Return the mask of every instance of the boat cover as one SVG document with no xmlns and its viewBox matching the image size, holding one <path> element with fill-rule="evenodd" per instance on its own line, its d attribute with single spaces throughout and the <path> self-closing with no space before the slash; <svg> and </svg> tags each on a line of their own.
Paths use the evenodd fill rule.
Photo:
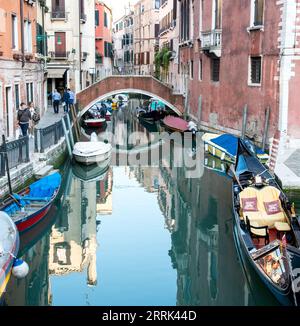
<svg viewBox="0 0 300 326">
<path fill-rule="evenodd" d="M 165 104 L 162 102 L 158 100 L 155 100 L 151 102 L 150 107 L 151 111 L 154 111 L 158 109 L 165 109 Z"/>
<path fill-rule="evenodd" d="M 76 155 L 80 155 L 82 156 L 86 155 L 88 156 L 93 154 L 96 155 L 100 155 L 108 153 L 112 148 L 110 144 L 106 144 L 102 142 L 79 142 L 75 144 L 73 153 Z"/>
<path fill-rule="evenodd" d="M 61 181 L 61 176 L 58 172 L 56 173 L 55 173 L 45 177 L 38 181 L 32 184 L 29 188 L 30 188 L 30 192 L 29 196 L 32 197 L 38 197 L 42 198 L 45 197 L 52 198 L 56 190 L 60 187 Z"/>
<path fill-rule="evenodd" d="M 238 137 L 235 136 L 230 134 L 224 134 L 222 135 L 217 137 L 213 139 L 211 139 L 211 142 L 224 149 L 228 154 L 232 156 L 236 156 L 237 152 L 238 142 Z M 261 155 L 265 154 L 262 149 L 258 148 L 256 148 L 256 153 L 257 155 Z"/>
<path fill-rule="evenodd" d="M 38 201 L 43 202 L 43 201 L 47 202 L 51 200 L 56 190 L 60 187 L 61 181 L 61 176 L 58 172 L 45 177 L 38 181 L 30 185 L 29 190 L 29 194 L 25 196 L 21 196 L 17 194 L 13 194 L 14 198 L 18 201 L 19 205 L 15 202 L 14 202 L 6 207 L 3 211 L 7 213 L 10 216 L 20 211 L 21 208 L 30 205 L 31 201 Z"/>
<path fill-rule="evenodd" d="M 169 127 L 173 129 L 177 129 L 182 131 L 186 131 L 189 129 L 187 121 L 181 118 L 172 116 L 167 116 L 163 121 L 164 124 Z"/>
</svg>

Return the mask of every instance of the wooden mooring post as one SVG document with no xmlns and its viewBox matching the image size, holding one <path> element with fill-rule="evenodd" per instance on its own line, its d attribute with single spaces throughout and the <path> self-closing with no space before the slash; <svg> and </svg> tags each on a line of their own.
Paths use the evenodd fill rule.
<svg viewBox="0 0 300 326">
<path fill-rule="evenodd" d="M 270 111 L 270 107 L 267 107 L 266 111 L 265 112 L 265 123 L 263 137 L 263 141 L 262 148 L 265 152 L 266 147 L 268 134 L 269 130 Z"/>
</svg>

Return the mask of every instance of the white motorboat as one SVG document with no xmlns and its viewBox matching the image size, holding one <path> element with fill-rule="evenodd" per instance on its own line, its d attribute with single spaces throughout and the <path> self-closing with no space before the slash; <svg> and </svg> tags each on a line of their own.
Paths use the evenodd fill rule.
<svg viewBox="0 0 300 326">
<path fill-rule="evenodd" d="M 94 132 L 91 136 L 91 142 L 79 142 L 75 144 L 73 152 L 74 159 L 79 163 L 87 165 L 90 165 L 95 163 L 99 163 L 107 160 L 111 157 L 112 147 L 111 145 L 103 142 L 99 142 L 96 134 Z"/>
</svg>

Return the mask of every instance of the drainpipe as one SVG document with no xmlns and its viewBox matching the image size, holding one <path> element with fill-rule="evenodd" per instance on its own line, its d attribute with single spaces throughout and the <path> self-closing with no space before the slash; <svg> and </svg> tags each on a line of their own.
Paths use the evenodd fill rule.
<svg viewBox="0 0 300 326">
<path fill-rule="evenodd" d="M 22 68 L 24 68 L 25 64 L 25 54 L 24 37 L 24 7 L 23 0 L 20 0 L 20 10 L 21 28 L 21 42 L 22 60 Z"/>
<path fill-rule="evenodd" d="M 78 9 L 79 17 L 79 21 L 78 19 L 79 25 L 79 65 L 80 83 L 80 90 L 82 90 L 82 71 L 81 73 L 82 67 L 82 61 L 81 63 L 82 57 L 82 47 L 81 30 L 81 0 L 78 0 L 78 5 L 79 11 Z"/>
</svg>

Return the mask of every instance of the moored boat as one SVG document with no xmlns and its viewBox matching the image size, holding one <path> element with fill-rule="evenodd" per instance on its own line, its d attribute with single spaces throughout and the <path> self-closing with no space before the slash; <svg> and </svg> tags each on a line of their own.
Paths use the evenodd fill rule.
<svg viewBox="0 0 300 326">
<path fill-rule="evenodd" d="M 283 305 L 299 305 L 300 294 L 297 288 L 296 272 L 300 267 L 300 225 L 292 204 L 290 204 L 286 196 L 271 174 L 258 159 L 252 147 L 243 140 L 239 140 L 234 174 L 233 189 L 234 225 L 234 234 L 236 246 L 245 270 L 251 268 L 279 302 Z"/>
<path fill-rule="evenodd" d="M 107 160 L 111 157 L 112 147 L 110 144 L 107 144 L 103 142 L 95 142 L 91 141 L 93 142 L 79 142 L 75 144 L 73 152 L 73 156 L 75 160 L 79 163 L 87 165 L 90 165 L 95 163 L 102 162 Z"/>
<path fill-rule="evenodd" d="M 169 115 L 170 116 L 165 117 L 162 121 L 163 126 L 169 131 L 172 132 L 182 132 L 180 133 L 189 132 L 196 133 L 197 131 L 197 129 L 196 124 L 191 121 L 189 122 L 179 117 L 177 117 Z"/>
<path fill-rule="evenodd" d="M 238 137 L 230 134 L 224 134 L 222 135 L 210 133 L 205 133 L 202 138 L 204 142 L 205 147 L 205 151 L 218 158 L 224 161 L 231 163 L 235 163 L 238 143 Z M 270 156 L 260 149 L 261 148 L 256 147 L 256 154 L 259 159 L 262 163 L 266 163 Z"/>
<path fill-rule="evenodd" d="M 106 123 L 106 118 L 95 118 L 91 119 L 86 119 L 85 118 L 84 123 L 87 127 L 94 128 L 98 128 L 103 127 Z"/>
<path fill-rule="evenodd" d="M 11 272 L 14 262 L 19 250 L 19 235 L 16 227 L 14 223 L 6 213 L 0 211 L 0 302 L 1 302 L 11 275 Z"/>
<path fill-rule="evenodd" d="M 9 198 L 2 203 L 0 207 L 0 211 L 7 213 L 14 222 L 20 232 L 25 232 L 44 219 L 51 207 L 59 192 L 61 183 L 61 175 L 57 172 L 40 179 L 28 187 L 16 194 L 11 194 Z"/>
</svg>

